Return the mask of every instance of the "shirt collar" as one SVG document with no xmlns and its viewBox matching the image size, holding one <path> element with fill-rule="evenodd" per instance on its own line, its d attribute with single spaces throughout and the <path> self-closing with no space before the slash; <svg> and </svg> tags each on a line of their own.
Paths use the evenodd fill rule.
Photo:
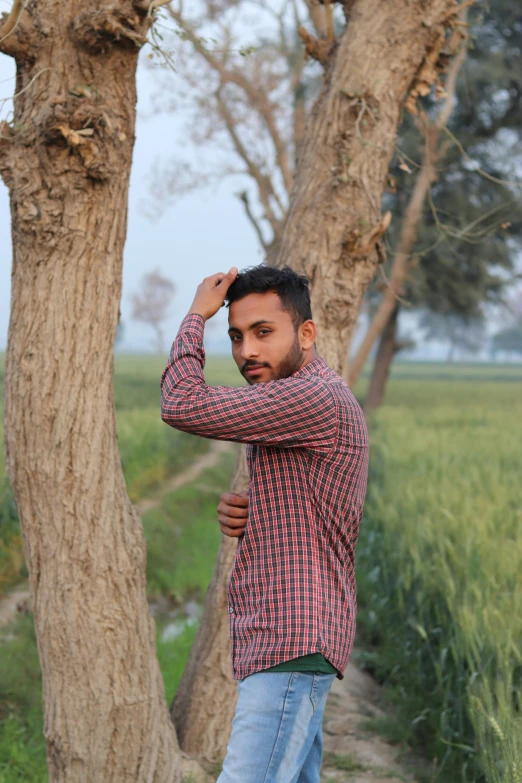
<svg viewBox="0 0 522 783">
<path fill-rule="evenodd" d="M 308 363 L 292 374 L 291 378 L 294 377 L 304 375 L 323 375 L 330 370 L 325 360 L 321 357 L 318 357 Z"/>
</svg>

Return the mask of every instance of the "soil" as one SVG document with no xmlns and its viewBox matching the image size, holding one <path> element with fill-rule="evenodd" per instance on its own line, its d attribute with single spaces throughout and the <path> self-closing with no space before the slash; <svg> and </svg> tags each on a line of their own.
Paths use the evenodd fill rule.
<svg viewBox="0 0 522 783">
<path fill-rule="evenodd" d="M 400 745 L 392 745 L 374 732 L 367 730 L 363 724 L 372 718 L 391 718 L 382 707 L 381 689 L 377 682 L 367 673 L 361 670 L 350 660 L 343 680 L 334 679 L 323 715 L 323 764 L 320 783 L 396 783 L 407 781 L 413 783 L 416 779 L 409 770 L 416 761 L 408 750 L 408 767 L 402 759 L 402 749 Z"/>
</svg>

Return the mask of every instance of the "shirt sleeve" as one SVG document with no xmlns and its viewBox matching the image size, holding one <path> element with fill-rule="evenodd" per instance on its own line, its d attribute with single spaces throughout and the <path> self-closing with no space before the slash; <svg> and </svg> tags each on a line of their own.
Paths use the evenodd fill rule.
<svg viewBox="0 0 522 783">
<path fill-rule="evenodd" d="M 190 314 L 183 319 L 169 355 L 169 361 L 161 377 L 161 417 L 164 422 L 177 429 L 213 439 L 286 447 L 305 448 L 327 452 L 335 443 L 337 424 L 335 401 L 325 385 L 312 376 L 297 376 L 240 387 L 210 386 L 205 383 L 203 372 L 205 361 L 205 353 L 203 345 L 204 319 L 200 314 Z"/>
</svg>

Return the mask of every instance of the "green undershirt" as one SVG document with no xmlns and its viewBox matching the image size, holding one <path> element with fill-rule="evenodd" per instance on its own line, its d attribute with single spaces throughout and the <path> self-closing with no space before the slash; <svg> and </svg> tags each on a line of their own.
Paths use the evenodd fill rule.
<svg viewBox="0 0 522 783">
<path fill-rule="evenodd" d="M 337 669 L 320 653 L 312 653 L 282 662 L 262 671 L 307 671 L 333 673 L 337 673 Z"/>
</svg>

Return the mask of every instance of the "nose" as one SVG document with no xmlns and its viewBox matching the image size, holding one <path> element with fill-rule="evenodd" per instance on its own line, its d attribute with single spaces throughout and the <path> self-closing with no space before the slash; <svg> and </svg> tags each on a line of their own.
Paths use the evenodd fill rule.
<svg viewBox="0 0 522 783">
<path fill-rule="evenodd" d="M 241 355 L 242 359 L 247 360 L 255 359 L 259 356 L 259 352 L 253 340 L 243 339 L 241 350 Z"/>
</svg>

